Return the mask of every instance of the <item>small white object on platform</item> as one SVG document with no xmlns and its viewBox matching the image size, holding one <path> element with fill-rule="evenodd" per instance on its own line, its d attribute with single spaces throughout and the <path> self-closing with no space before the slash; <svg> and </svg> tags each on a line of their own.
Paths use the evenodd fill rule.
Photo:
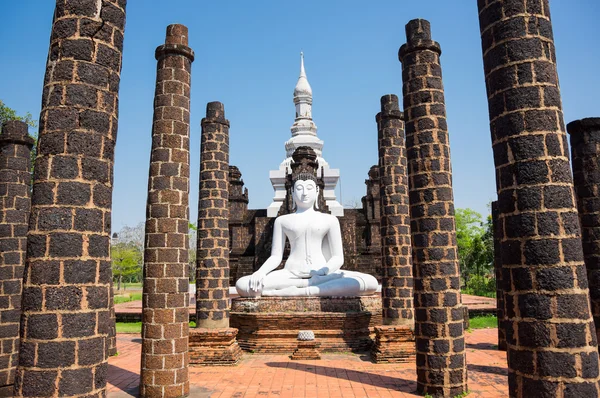
<svg viewBox="0 0 600 398">
<path fill-rule="evenodd" d="M 303 341 L 311 341 L 315 339 L 315 336 L 313 331 L 311 330 L 300 330 L 298 334 L 298 340 Z"/>
</svg>

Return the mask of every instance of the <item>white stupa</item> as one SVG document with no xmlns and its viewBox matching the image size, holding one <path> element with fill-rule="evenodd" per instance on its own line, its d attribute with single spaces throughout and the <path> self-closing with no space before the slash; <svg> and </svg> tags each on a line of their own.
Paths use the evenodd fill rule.
<svg viewBox="0 0 600 398">
<path fill-rule="evenodd" d="M 343 216 L 343 207 L 336 199 L 335 190 L 340 174 L 338 169 L 332 169 L 322 155 L 323 143 L 317 136 L 317 127 L 312 119 L 312 90 L 305 73 L 303 53 L 301 53 L 300 75 L 294 91 L 294 102 L 296 110 L 296 118 L 291 128 L 292 136 L 285 144 L 286 157 L 277 170 L 271 170 L 269 175 L 275 194 L 272 202 L 267 209 L 267 217 L 276 217 L 286 197 L 285 183 L 286 173 L 291 173 L 292 154 L 299 146 L 309 146 L 316 152 L 319 166 L 318 176 L 322 177 L 325 185 L 323 194 L 327 205 L 332 214 L 336 216 Z"/>
</svg>

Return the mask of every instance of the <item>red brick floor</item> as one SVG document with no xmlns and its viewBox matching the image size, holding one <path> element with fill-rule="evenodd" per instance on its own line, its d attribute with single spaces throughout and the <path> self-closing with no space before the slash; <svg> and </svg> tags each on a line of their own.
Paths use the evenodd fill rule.
<svg viewBox="0 0 600 398">
<path fill-rule="evenodd" d="M 366 355 L 352 354 L 323 354 L 321 360 L 293 361 L 282 355 L 245 354 L 237 366 L 190 367 L 190 397 L 198 398 L 255 397 L 303 398 L 322 397 L 334 398 L 369 397 L 416 397 L 416 377 L 414 364 L 373 364 Z M 506 354 L 496 350 L 497 329 L 479 329 L 466 334 L 470 398 L 504 397 L 508 395 Z M 117 340 L 119 355 L 110 359 L 108 396 L 112 398 L 122 398 L 136 396 L 139 379 L 141 340 L 139 335 L 119 334 Z"/>
</svg>

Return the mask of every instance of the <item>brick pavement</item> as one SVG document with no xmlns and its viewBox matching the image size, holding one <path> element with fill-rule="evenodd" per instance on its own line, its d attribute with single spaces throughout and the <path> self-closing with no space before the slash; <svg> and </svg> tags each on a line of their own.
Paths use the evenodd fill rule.
<svg viewBox="0 0 600 398">
<path fill-rule="evenodd" d="M 288 356 L 249 354 L 245 353 L 238 366 L 230 367 L 218 366 L 190 367 L 190 397 L 200 398 L 253 397 L 305 398 L 364 397 L 416 397 L 416 376 L 414 364 L 375 364 L 370 361 L 368 354 L 324 354 L 321 360 L 291 361 Z M 468 368 L 470 398 L 480 398 L 503 397 L 508 395 L 506 353 L 496 351 L 497 329 L 480 329 L 465 333 Z M 109 358 L 108 398 L 123 398 L 136 396 L 139 383 L 141 340 L 139 335 L 118 334 L 119 356 Z"/>
</svg>

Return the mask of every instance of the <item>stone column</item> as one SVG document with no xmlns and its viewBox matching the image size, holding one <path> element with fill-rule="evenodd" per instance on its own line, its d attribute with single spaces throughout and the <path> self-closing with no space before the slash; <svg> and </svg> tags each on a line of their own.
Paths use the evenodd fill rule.
<svg viewBox="0 0 600 398">
<path fill-rule="evenodd" d="M 380 225 L 383 269 L 382 286 L 383 326 L 375 327 L 376 339 L 372 356 L 376 362 L 403 362 L 415 360 L 413 302 L 413 285 L 410 228 L 407 164 L 404 131 L 403 113 L 399 110 L 398 97 L 392 94 L 381 97 L 381 112 L 377 114 L 381 213 L 381 221 Z"/>
<path fill-rule="evenodd" d="M 240 357 L 241 350 L 236 341 L 237 329 L 229 327 L 230 306 L 229 301 L 229 224 L 228 197 L 229 149 L 229 122 L 225 117 L 223 103 L 210 101 L 207 105 L 206 117 L 202 119 L 199 202 L 198 219 L 196 298 L 196 311 L 197 327 L 190 332 L 190 362 L 196 364 L 236 364 Z"/>
<path fill-rule="evenodd" d="M 505 306 L 503 278 L 502 255 L 501 246 L 503 239 L 503 230 L 502 225 L 499 221 L 499 217 L 498 202 L 494 200 L 491 204 L 493 231 L 494 268 L 496 283 L 496 312 L 498 324 L 498 349 L 506 352 L 506 335 Z"/>
<path fill-rule="evenodd" d="M 157 71 L 154 105 L 154 110 L 145 233 L 142 347 L 140 397 L 178 397 L 187 396 L 189 392 L 188 367 L 189 303 L 188 239 L 189 219 L 189 138 L 191 65 L 194 59 L 194 52 L 188 46 L 188 28 L 182 25 L 176 24 L 167 26 L 165 43 L 156 49 Z"/>
<path fill-rule="evenodd" d="M 509 1 L 489 0 L 478 2 L 484 64 L 498 196 L 499 221 L 504 231 L 501 246 L 505 290 L 507 329 L 507 351 L 509 370 L 509 392 L 512 397 L 557 396 L 598 397 L 598 361 L 597 342 L 589 304 L 588 286 L 566 140 L 549 9 L 547 0 L 523 0 Z"/>
<path fill-rule="evenodd" d="M 0 136 L 0 396 L 7 396 L 12 395 L 15 372 L 18 361 L 19 337 L 19 331 L 21 312 L 22 283 L 25 259 L 28 224 L 31 201 L 30 197 L 31 169 L 30 158 L 34 140 L 29 136 L 27 123 L 19 121 L 9 121 L 4 124 Z"/>
<path fill-rule="evenodd" d="M 571 151 L 574 185 L 577 201 L 582 236 L 584 260 L 586 265 L 592 313 L 596 330 L 596 335 L 600 338 L 600 198 L 600 118 L 587 118 L 571 122 L 566 126 L 570 135 Z"/>
<path fill-rule="evenodd" d="M 439 44 L 431 39 L 429 21 L 418 19 L 409 22 L 406 26 L 407 43 L 400 48 L 399 57 L 402 64 L 403 100 L 405 112 L 412 242 L 414 267 L 415 329 L 417 356 L 417 388 L 420 393 L 448 397 L 461 394 L 467 390 L 463 319 L 463 308 L 461 302 L 459 265 L 457 255 L 450 155 L 441 69 L 439 58 L 441 51 Z"/>
<path fill-rule="evenodd" d="M 106 394 L 108 340 L 110 329 L 109 299 L 111 278 L 110 240 L 114 146 L 117 133 L 118 97 L 125 18 L 125 1 L 109 0 L 80 2 L 57 0 L 52 30 L 39 122 L 39 139 L 34 178 L 22 303 L 21 338 L 19 362 L 15 379 L 15 396 L 74 396 L 99 397 Z"/>
</svg>

